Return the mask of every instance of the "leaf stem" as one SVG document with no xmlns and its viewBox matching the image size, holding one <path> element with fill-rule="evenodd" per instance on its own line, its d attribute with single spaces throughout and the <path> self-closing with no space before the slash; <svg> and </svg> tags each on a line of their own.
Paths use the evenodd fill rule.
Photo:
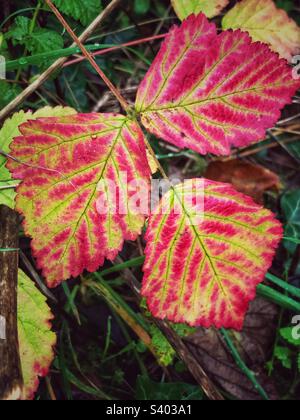
<svg viewBox="0 0 300 420">
<path fill-rule="evenodd" d="M 118 90 L 99 67 L 96 62 L 91 53 L 85 48 L 83 44 L 77 36 L 63 17 L 59 11 L 54 5 L 51 0 L 45 0 L 45 1 L 62 25 L 67 31 L 74 41 L 78 46 L 81 50 L 83 54 L 101 78 L 117 99 L 126 113 L 131 108 L 125 99 Z"/>
</svg>

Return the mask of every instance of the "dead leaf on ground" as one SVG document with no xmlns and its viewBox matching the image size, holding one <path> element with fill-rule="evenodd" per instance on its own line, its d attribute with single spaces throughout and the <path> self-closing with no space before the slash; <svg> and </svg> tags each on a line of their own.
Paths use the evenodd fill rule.
<svg viewBox="0 0 300 420">
<path fill-rule="evenodd" d="M 262 204 L 263 202 L 263 195 L 266 191 L 274 189 L 279 191 L 280 187 L 280 179 L 276 174 L 262 166 L 246 162 L 242 160 L 236 159 L 237 160 L 223 161 L 218 161 L 210 163 L 204 176 L 206 178 L 217 181 L 233 184 L 238 191 L 253 197 L 257 203 Z"/>
<path fill-rule="evenodd" d="M 241 356 L 249 368 L 257 375 L 257 379 L 264 388 L 270 399 L 277 399 L 278 395 L 272 380 L 266 375 L 265 364 L 269 360 L 273 345 L 278 313 L 277 307 L 261 298 L 257 298 L 250 306 L 250 310 L 246 318 L 242 333 L 232 332 L 231 337 Z M 195 333 L 186 339 L 187 344 L 192 352 L 211 379 L 228 393 L 237 399 L 248 400 L 257 400 L 261 399 L 258 393 L 248 379 L 236 364 L 221 335 L 216 329 L 205 329 L 199 328 Z"/>
</svg>

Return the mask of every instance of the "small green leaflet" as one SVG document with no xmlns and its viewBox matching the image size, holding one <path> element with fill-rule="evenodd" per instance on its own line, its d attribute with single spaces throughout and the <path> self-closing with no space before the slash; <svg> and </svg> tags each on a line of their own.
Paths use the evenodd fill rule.
<svg viewBox="0 0 300 420">
<path fill-rule="evenodd" d="M 47 29 L 36 26 L 32 31 L 30 27 L 32 21 L 28 18 L 23 16 L 18 16 L 15 21 L 6 37 L 7 39 L 11 39 L 14 45 L 24 45 L 27 49 L 29 51 L 34 54 L 44 53 L 45 52 L 63 48 L 64 44 L 63 39 L 60 34 L 52 30 Z"/>
<path fill-rule="evenodd" d="M 89 24 L 93 19 L 95 19 L 102 9 L 102 4 L 101 0 L 86 0 L 84 1 L 80 0 L 53 0 L 53 2 L 59 10 L 75 20 L 79 20 L 84 26 Z"/>
<path fill-rule="evenodd" d="M 285 347 L 277 346 L 275 350 L 275 354 L 276 358 L 280 361 L 283 367 L 287 369 L 291 369 L 292 365 L 292 353 L 290 349 Z"/>
<path fill-rule="evenodd" d="M 300 346 L 300 337 L 298 338 L 294 337 L 293 333 L 296 328 L 294 327 L 288 327 L 280 329 L 280 335 L 290 344 L 296 346 Z"/>
<path fill-rule="evenodd" d="M 4 108 L 7 104 L 11 102 L 17 95 L 21 93 L 22 89 L 17 85 L 16 84 L 12 84 L 4 80 L 0 80 L 0 90 L 1 94 L 0 99 L 0 109 Z"/>
</svg>

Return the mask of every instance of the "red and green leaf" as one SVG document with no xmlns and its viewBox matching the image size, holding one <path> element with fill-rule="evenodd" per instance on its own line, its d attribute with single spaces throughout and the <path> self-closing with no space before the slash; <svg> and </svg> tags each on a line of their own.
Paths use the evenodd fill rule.
<svg viewBox="0 0 300 420">
<path fill-rule="evenodd" d="M 9 161 L 9 167 L 14 177 L 23 181 L 17 190 L 16 209 L 25 216 L 24 227 L 25 233 L 32 237 L 32 249 L 38 265 L 46 278 L 49 286 L 54 287 L 63 280 L 80 275 L 85 269 L 94 273 L 104 262 L 105 258 L 113 260 L 121 249 L 125 240 L 135 240 L 140 233 L 143 226 L 146 214 L 136 214 L 135 209 L 129 205 L 136 191 L 127 189 L 126 180 L 122 177 L 126 174 L 128 182 L 136 181 L 137 185 L 143 181 L 144 188 L 149 187 L 151 174 L 147 159 L 143 134 L 137 124 L 121 115 L 109 114 L 78 114 L 74 116 L 59 118 L 45 118 L 23 124 L 20 128 L 21 136 L 14 139 L 11 148 L 11 154 L 19 162 Z M 99 211 L 99 202 L 105 203 L 104 211 Z M 114 209 L 114 195 L 119 199 Z M 115 194 L 113 182 L 118 188 Z"/>
<path fill-rule="evenodd" d="M 284 58 L 290 61 L 293 55 L 300 53 L 300 28 L 293 19 L 289 18 L 288 14 L 283 9 L 278 9 L 272 0 L 242 0 L 235 5 L 223 18 L 222 25 L 223 29 L 240 29 L 249 33 L 254 41 L 260 41 L 269 44 L 272 49 Z"/>
<path fill-rule="evenodd" d="M 176 13 L 180 20 L 186 19 L 189 15 L 194 14 L 198 14 L 202 11 L 208 18 L 212 18 L 220 14 L 223 9 L 229 4 L 229 0 L 170 0 Z"/>
<path fill-rule="evenodd" d="M 271 212 L 258 205 L 250 198 L 238 192 L 230 185 L 206 180 L 202 180 L 202 193 L 199 189 L 199 180 L 191 180 L 172 189 L 164 196 L 155 212 L 151 215 L 146 236 L 147 244 L 142 295 L 146 297 L 150 311 L 156 317 L 179 323 L 185 323 L 194 326 L 235 328 L 240 331 L 250 301 L 254 299 L 257 285 L 264 280 L 265 275 L 272 262 L 275 251 L 282 236 L 282 227 Z M 168 203 L 174 203 L 173 211 L 167 212 Z M 183 211 L 175 211 L 180 205 Z M 203 212 L 201 219 L 201 208 Z"/>
<path fill-rule="evenodd" d="M 157 136 L 181 148 L 189 148 L 202 154 L 211 153 L 219 155 L 229 155 L 231 146 L 242 147 L 264 138 L 266 130 L 274 125 L 280 116 L 281 109 L 287 104 L 291 103 L 291 98 L 299 87 L 300 82 L 292 79 L 292 70 L 283 59 L 279 59 L 278 55 L 261 43 L 253 43 L 248 34 L 240 31 L 226 31 L 217 36 L 216 26 L 208 21 L 204 14 L 196 16 L 192 15 L 179 27 L 175 26 L 169 33 L 148 73 L 139 88 L 136 103 L 136 111 L 140 113 L 143 125 Z"/>
<path fill-rule="evenodd" d="M 19 273 L 18 298 L 18 330 L 20 354 L 24 385 L 22 399 L 27 400 L 32 399 L 39 384 L 39 378 L 47 375 L 51 363 L 54 357 L 53 347 L 56 343 L 56 336 L 51 330 L 51 321 L 53 316 L 46 302 L 45 298 L 30 279 L 20 270 Z"/>
<path fill-rule="evenodd" d="M 48 117 L 72 115 L 76 113 L 75 109 L 59 106 L 54 108 L 46 107 L 42 108 L 35 112 L 29 111 L 26 112 L 22 111 L 14 114 L 11 118 L 6 120 L 0 131 L 0 149 L 5 153 L 10 153 L 10 145 L 14 137 L 19 136 L 20 134 L 18 126 L 30 119 L 36 119 L 42 117 Z M 11 179 L 11 175 L 6 167 L 6 158 L 0 154 L 0 203 L 14 209 L 15 205 L 15 191 L 13 187 L 15 186 L 17 182 Z"/>
</svg>

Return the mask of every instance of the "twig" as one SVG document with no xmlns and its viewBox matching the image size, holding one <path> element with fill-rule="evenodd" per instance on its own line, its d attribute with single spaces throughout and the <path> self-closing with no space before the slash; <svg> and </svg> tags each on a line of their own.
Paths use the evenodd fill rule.
<svg viewBox="0 0 300 420">
<path fill-rule="evenodd" d="M 118 90 L 99 67 L 96 62 L 92 55 L 84 46 L 81 40 L 79 39 L 58 10 L 54 5 L 51 0 L 45 0 L 45 1 L 62 25 L 65 28 L 76 44 L 81 50 L 83 54 L 101 78 L 118 100 L 125 111 L 129 111 L 129 105 L 125 99 Z"/>
<path fill-rule="evenodd" d="M 132 41 L 119 45 L 91 53 L 92 56 L 95 57 L 107 54 L 108 53 L 113 52 L 117 50 L 132 46 L 134 46 L 149 42 L 156 40 L 160 40 L 165 38 L 167 34 L 163 34 L 159 35 L 153 36 L 146 38 L 140 39 Z M 81 62 L 85 60 L 85 57 L 79 57 L 77 58 L 69 61 L 63 65 L 63 67 L 67 67 Z"/>
<path fill-rule="evenodd" d="M 23 263 L 26 268 L 31 275 L 34 280 L 41 291 L 45 296 L 51 300 L 56 304 L 58 304 L 58 302 L 56 298 L 50 291 L 43 282 L 34 268 L 26 256 L 22 251 L 20 251 L 20 255 Z"/>
<path fill-rule="evenodd" d="M 68 60 L 68 57 L 62 57 L 56 61 L 43 73 L 30 85 L 19 95 L 4 108 L 0 112 L 0 121 L 7 117 L 10 113 L 14 111 L 26 98 L 32 94 L 55 72 L 61 68 L 64 63 Z M 116 7 L 120 2 L 120 0 L 112 0 L 111 2 L 103 11 L 88 27 L 82 34 L 78 39 L 82 42 L 85 42 L 106 18 Z M 71 47 L 75 47 L 77 43 L 73 43 Z"/>
<path fill-rule="evenodd" d="M 207 375 L 199 363 L 194 357 L 178 334 L 171 327 L 167 321 L 163 321 L 153 318 L 151 319 L 163 333 L 180 358 L 186 365 L 192 375 L 210 400 L 222 400 L 224 399 Z M 125 275 L 124 276 L 139 300 L 141 299 L 140 290 L 140 285 L 139 283 L 129 268 L 124 270 Z M 116 262 L 121 264 L 125 262 L 119 257 L 117 257 Z"/>
</svg>

